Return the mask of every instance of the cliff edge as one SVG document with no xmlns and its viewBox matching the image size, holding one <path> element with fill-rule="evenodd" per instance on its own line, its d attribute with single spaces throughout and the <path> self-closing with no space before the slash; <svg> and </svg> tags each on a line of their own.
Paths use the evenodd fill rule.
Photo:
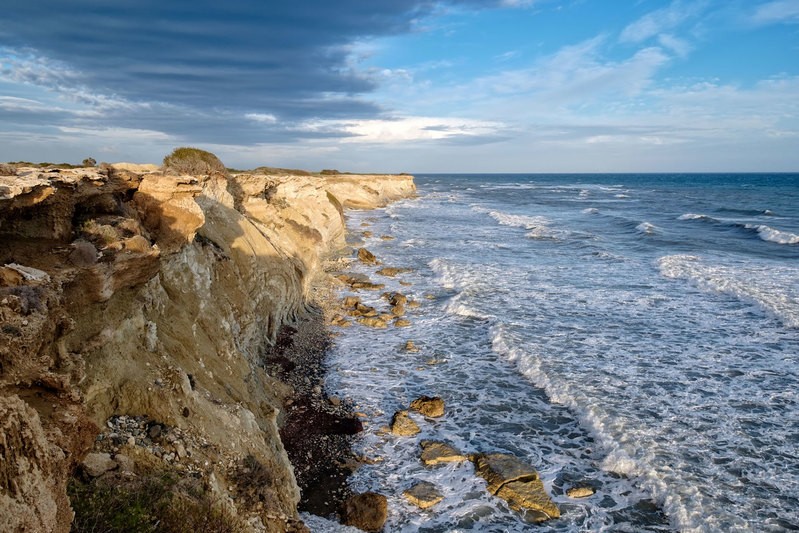
<svg viewBox="0 0 799 533">
<path fill-rule="evenodd" d="M 307 311 L 311 281 L 319 272 L 321 259 L 345 247 L 344 207 L 373 208 L 416 193 L 412 176 L 369 175 L 297 176 L 256 174 L 180 176 L 129 166 L 59 170 L 18 168 L 14 176 L 0 176 L 0 457 L 0 529 L 4 531 L 68 531 L 74 515 L 66 489 L 73 473 L 85 480 L 108 475 L 125 484 L 161 468 L 196 481 L 217 505 L 253 530 L 284 531 L 300 527 L 296 509 L 300 497 L 292 468 L 279 436 L 280 411 L 293 388 L 267 372 L 264 354 L 278 341 L 281 328 Z M 241 480 L 258 475 L 256 494 Z"/>
</svg>

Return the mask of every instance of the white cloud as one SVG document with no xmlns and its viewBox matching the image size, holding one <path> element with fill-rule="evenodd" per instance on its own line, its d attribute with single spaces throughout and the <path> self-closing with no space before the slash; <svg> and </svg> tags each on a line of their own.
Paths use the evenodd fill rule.
<svg viewBox="0 0 799 533">
<path fill-rule="evenodd" d="M 333 133 L 344 135 L 340 142 L 353 143 L 373 143 L 390 144 L 426 140 L 437 140 L 491 137 L 496 135 L 507 127 L 498 122 L 458 118 L 409 116 L 390 119 L 339 120 L 310 121 L 302 124 L 298 127 L 306 132 Z"/>
<path fill-rule="evenodd" d="M 248 113 L 244 116 L 250 120 L 261 123 L 274 124 L 277 122 L 277 118 L 275 115 L 266 113 Z"/>
<path fill-rule="evenodd" d="M 756 24 L 787 23 L 799 23 L 799 0 L 775 0 L 777 1 L 768 2 L 759 6 L 756 10 L 752 19 Z"/>
<path fill-rule="evenodd" d="M 687 2 L 680 0 L 676 0 L 667 7 L 650 12 L 624 28 L 619 38 L 621 42 L 630 43 L 639 43 L 665 32 L 672 31 L 688 20 L 699 14 L 705 7 L 706 1 Z"/>
</svg>

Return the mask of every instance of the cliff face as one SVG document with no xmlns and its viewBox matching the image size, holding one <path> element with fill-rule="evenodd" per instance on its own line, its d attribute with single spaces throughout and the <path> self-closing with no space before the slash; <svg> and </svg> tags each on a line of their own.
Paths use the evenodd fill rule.
<svg viewBox="0 0 799 533">
<path fill-rule="evenodd" d="M 254 514 L 250 523 L 278 531 L 295 516 L 299 493 L 278 433 L 278 411 L 292 389 L 266 373 L 261 355 L 275 340 L 280 328 L 305 310 L 310 283 L 322 257 L 344 247 L 343 205 L 368 209 L 416 192 L 411 176 L 348 176 L 314 177 L 254 175 L 170 176 L 121 169 L 82 169 L 45 172 L 38 169 L 18 169 L 17 176 L 0 177 L 0 427 L 0 528 L 4 531 L 68 531 L 72 514 L 66 494 L 66 481 L 102 432 L 108 433 L 118 415 L 138 416 L 181 433 L 189 450 L 176 449 L 177 470 L 203 476 L 215 496 L 235 507 L 231 469 L 245 457 L 269 471 L 265 489 L 267 505 L 238 512 Z M 119 454 L 139 459 L 153 450 L 130 441 L 116 443 Z"/>
</svg>

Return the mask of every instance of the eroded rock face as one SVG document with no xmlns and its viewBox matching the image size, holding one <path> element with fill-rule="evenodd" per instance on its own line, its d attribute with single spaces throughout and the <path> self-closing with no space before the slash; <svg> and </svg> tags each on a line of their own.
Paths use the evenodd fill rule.
<svg viewBox="0 0 799 533">
<path fill-rule="evenodd" d="M 478 454 L 474 459 L 477 474 L 484 478 L 487 483 L 487 490 L 492 494 L 506 500 L 514 510 L 530 510 L 541 514 L 540 519 L 555 518 L 560 517 L 560 511 L 547 494 L 543 484 L 536 470 L 514 456 L 500 453 Z"/>
<path fill-rule="evenodd" d="M 317 271 L 320 258 L 344 246 L 344 224 L 339 197 L 364 186 L 370 191 L 356 194 L 381 204 L 412 189 L 412 178 L 392 179 L 383 198 L 379 178 L 348 178 L 330 185 L 325 178 L 255 175 L 163 176 L 153 168 L 125 167 L 53 171 L 19 168 L 14 176 L 0 176 L 0 413 L 2 458 L 0 481 L 0 530 L 68 531 L 71 514 L 65 488 L 69 473 L 88 453 L 100 426 L 113 415 L 139 414 L 208 443 L 194 450 L 198 463 L 211 465 L 205 475 L 219 498 L 227 499 L 225 463 L 251 455 L 270 472 L 267 490 L 272 496 L 263 511 L 239 507 L 239 514 L 264 523 L 266 531 L 280 531 L 266 515 L 295 520 L 299 491 L 278 433 L 278 410 L 292 389 L 266 373 L 259 358 L 263 348 L 275 342 L 281 326 L 305 311 L 312 275 Z M 372 288 L 369 281 L 353 280 L 353 288 Z M 87 468 L 97 466 L 96 457 L 88 457 Z M 112 464 L 102 460 L 98 471 Z M 178 448 L 174 459 L 184 459 Z"/>
</svg>

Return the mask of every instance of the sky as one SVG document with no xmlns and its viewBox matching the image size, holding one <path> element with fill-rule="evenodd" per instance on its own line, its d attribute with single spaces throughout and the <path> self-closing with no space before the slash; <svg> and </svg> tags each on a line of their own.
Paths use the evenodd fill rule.
<svg viewBox="0 0 799 533">
<path fill-rule="evenodd" d="M 125 161 L 158 163 L 176 146 L 194 146 L 215 152 L 229 168 L 268 166 L 365 172 L 723 172 L 799 171 L 799 0 L 463 0 L 225 0 L 23 0 L 4 6 L 0 18 L 0 161 Z"/>
</svg>

